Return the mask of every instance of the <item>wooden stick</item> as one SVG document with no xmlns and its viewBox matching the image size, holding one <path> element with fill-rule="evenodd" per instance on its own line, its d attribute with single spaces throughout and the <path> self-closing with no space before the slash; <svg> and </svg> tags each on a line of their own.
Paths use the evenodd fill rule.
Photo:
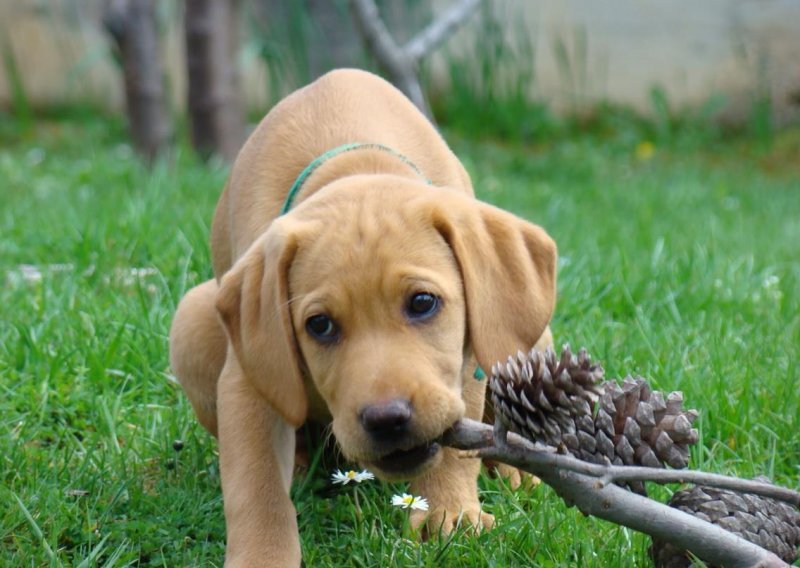
<svg viewBox="0 0 800 568">
<path fill-rule="evenodd" d="M 708 563 L 734 568 L 754 567 L 783 567 L 789 566 L 774 554 L 719 527 L 676 509 L 639 495 L 611 483 L 613 477 L 608 473 L 609 467 L 580 461 L 568 456 L 555 454 L 554 449 L 534 444 L 515 434 L 506 432 L 498 420 L 494 427 L 464 418 L 456 423 L 442 440 L 445 444 L 462 450 L 473 450 L 470 455 L 476 457 L 486 457 L 512 465 L 536 475 L 553 488 L 568 504 L 577 506 L 582 512 L 631 528 L 690 551 Z M 611 466 L 618 470 L 638 470 L 645 468 Z M 626 480 L 640 479 L 631 471 Z M 719 483 L 721 476 L 709 476 Z"/>
<path fill-rule="evenodd" d="M 652 481 L 660 484 L 673 483 L 692 483 L 757 495 L 785 502 L 800 508 L 800 492 L 767 483 L 693 470 L 679 470 L 629 466 L 602 465 L 583 461 L 568 455 L 556 454 L 554 448 L 533 443 L 515 434 L 508 434 L 519 444 L 524 444 L 530 453 L 530 460 L 543 467 L 553 467 L 597 478 L 597 482 L 603 485 L 614 483 L 632 481 Z M 472 450 L 468 456 L 502 461 L 502 448 L 495 447 L 492 429 L 484 426 L 475 429 L 473 422 L 466 419 L 454 426 L 453 433 L 448 435 L 455 435 L 461 448 Z"/>
</svg>

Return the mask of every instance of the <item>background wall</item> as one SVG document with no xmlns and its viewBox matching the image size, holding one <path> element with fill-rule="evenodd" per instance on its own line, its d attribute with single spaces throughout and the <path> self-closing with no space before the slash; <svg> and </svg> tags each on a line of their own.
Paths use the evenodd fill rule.
<svg viewBox="0 0 800 568">
<path fill-rule="evenodd" d="M 659 86 L 672 107 L 703 105 L 716 94 L 725 95 L 724 117 L 731 120 L 745 118 L 757 101 L 769 100 L 774 118 L 780 123 L 800 122 L 800 0 L 541 0 L 492 0 L 490 4 L 509 44 L 522 50 L 502 72 L 508 75 L 530 74 L 525 91 L 563 110 L 580 110 L 602 99 L 648 109 L 651 87 Z M 123 106 L 120 82 L 101 22 L 102 0 L 0 0 L 0 45 L 4 63 L 0 77 L 0 106 L 9 107 L 16 83 L 33 106 L 89 100 L 117 110 Z M 304 73 L 311 77 L 329 66 L 363 62 L 356 55 L 358 38 L 350 31 L 345 2 L 306 1 L 317 22 L 323 16 L 329 33 L 299 36 L 282 20 L 292 17 L 286 3 L 275 0 L 247 0 L 245 40 L 241 60 L 248 107 L 265 108 L 279 81 L 286 89 L 304 81 L 301 73 L 290 73 L 286 61 L 304 51 Z M 164 1 L 158 4 L 163 25 L 163 46 L 173 103 L 181 107 L 185 98 L 185 74 L 180 2 Z M 450 80 L 448 63 L 484 40 L 476 21 L 456 35 L 429 65 L 430 80 L 445 93 Z M 407 28 L 405 36 L 425 19 L 418 14 L 432 10 L 428 2 L 411 0 L 410 18 L 391 3 L 395 27 Z M 285 44 L 271 30 L 289 30 Z M 449 0 L 433 0 L 433 11 L 446 6 Z M 282 69 L 269 65 L 278 59 L 284 62 Z M 267 23 L 258 28 L 258 16 Z M 323 51 L 330 59 L 321 62 Z M 299 46 L 298 37 L 307 38 Z"/>
<path fill-rule="evenodd" d="M 540 2 L 524 2 L 524 26 L 537 38 L 539 48 L 536 59 L 538 86 L 547 99 L 574 101 L 606 99 L 645 107 L 650 87 L 657 85 L 664 89 L 673 104 L 701 105 L 717 92 L 726 94 L 733 112 L 747 109 L 754 97 L 770 94 L 777 119 L 798 120 L 800 107 L 800 0 L 655 0 L 555 0 Z M 557 53 L 559 44 L 564 46 L 572 63 L 572 78 L 567 81 Z"/>
</svg>

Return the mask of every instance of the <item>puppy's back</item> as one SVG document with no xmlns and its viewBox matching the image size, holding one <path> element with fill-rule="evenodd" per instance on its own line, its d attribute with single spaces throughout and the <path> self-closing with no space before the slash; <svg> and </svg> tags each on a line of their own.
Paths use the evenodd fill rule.
<svg viewBox="0 0 800 568">
<path fill-rule="evenodd" d="M 434 185 L 458 188 L 471 194 L 472 187 L 467 173 L 432 124 L 398 89 L 377 75 L 358 69 L 342 69 L 329 72 L 307 86 L 294 92 L 275 105 L 247 139 L 234 164 L 229 180 L 217 206 L 212 227 L 212 248 L 215 273 L 219 278 L 235 261 L 235 251 L 243 243 L 233 244 L 232 231 L 245 236 L 235 240 L 248 241 L 261 233 L 278 213 L 294 180 L 311 161 L 330 150 L 344 144 L 362 142 L 382 144 L 403 155 L 413 162 Z M 231 226 L 234 218 L 238 227 Z"/>
</svg>

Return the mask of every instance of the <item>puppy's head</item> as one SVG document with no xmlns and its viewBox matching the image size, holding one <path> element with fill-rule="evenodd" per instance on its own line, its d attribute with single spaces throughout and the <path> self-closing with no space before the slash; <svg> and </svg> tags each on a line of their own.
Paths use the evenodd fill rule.
<svg viewBox="0 0 800 568">
<path fill-rule="evenodd" d="M 466 412 L 461 390 L 467 353 L 473 352 L 484 369 L 519 349 L 528 349 L 540 337 L 553 312 L 555 292 L 555 245 L 543 230 L 512 215 L 452 191 L 387 176 L 361 176 L 335 182 L 285 216 L 279 217 L 223 279 L 217 304 L 231 342 L 246 375 L 290 424 L 303 423 L 308 407 L 304 376 L 313 384 L 333 418 L 333 431 L 345 455 L 387 478 L 410 478 L 424 471 L 439 460 L 438 437 Z"/>
</svg>

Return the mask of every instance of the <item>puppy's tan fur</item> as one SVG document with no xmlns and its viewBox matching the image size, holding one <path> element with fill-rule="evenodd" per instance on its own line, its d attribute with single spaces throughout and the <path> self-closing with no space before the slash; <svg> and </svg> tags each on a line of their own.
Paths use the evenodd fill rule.
<svg viewBox="0 0 800 568">
<path fill-rule="evenodd" d="M 477 363 L 486 368 L 518 350 L 549 341 L 548 323 L 555 303 L 555 245 L 542 229 L 474 199 L 468 174 L 427 120 L 394 87 L 369 73 L 343 69 L 328 74 L 280 102 L 259 125 L 240 152 L 214 215 L 211 242 L 215 278 L 189 291 L 179 305 L 170 334 L 171 364 L 204 427 L 218 437 L 227 531 L 227 566 L 294 566 L 301 562 L 295 510 L 289 498 L 294 455 L 294 430 L 307 419 L 330 421 L 343 454 L 384 477 L 411 477 L 411 492 L 427 497 L 432 511 L 427 518 L 417 512 L 411 522 L 449 532 L 461 518 L 477 526 L 492 525 L 493 518 L 481 510 L 476 487 L 478 460 L 460 460 L 447 448 L 401 472 L 381 469 L 388 454 L 431 443 L 459 417 L 482 418 L 485 382 L 472 378 Z M 375 442 L 358 418 L 363 409 L 394 400 L 409 401 L 412 412 L 408 434 L 401 439 Z M 289 214 L 278 216 L 293 181 L 312 160 L 335 147 L 352 142 L 380 143 L 409 159 L 419 171 L 392 152 L 366 148 L 341 153 L 325 161 L 305 182 Z M 425 321 L 412 321 L 407 312 L 408 298 L 423 291 L 441 298 L 440 311 Z M 323 344 L 305 330 L 307 318 L 320 314 L 331 316 L 339 328 L 338 340 Z"/>
</svg>

